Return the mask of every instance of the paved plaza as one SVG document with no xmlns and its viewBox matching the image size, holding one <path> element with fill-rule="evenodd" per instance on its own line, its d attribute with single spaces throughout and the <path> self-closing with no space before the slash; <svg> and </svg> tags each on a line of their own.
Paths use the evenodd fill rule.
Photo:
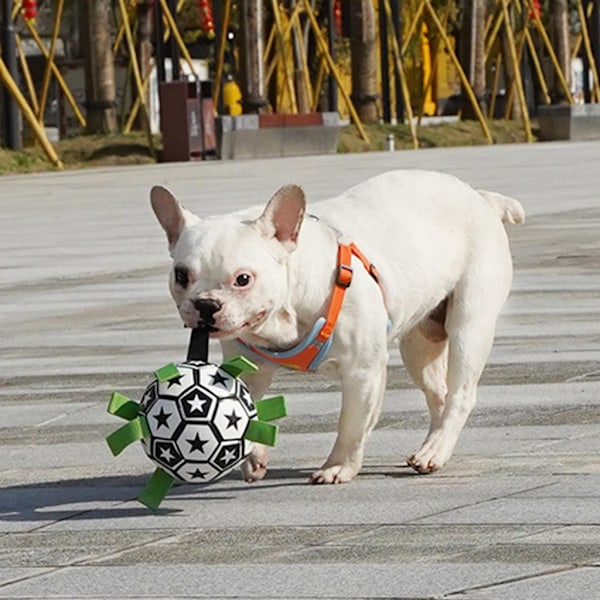
<svg viewBox="0 0 600 600">
<path fill-rule="evenodd" d="M 600 593 L 600 142 L 443 149 L 231 162 L 186 163 L 0 177 L 0 598 L 27 599 L 173 598 L 250 599 L 459 598 L 467 600 L 596 600 Z M 369 176 L 393 168 L 434 168 L 455 174 L 472 184 L 518 197 L 529 215 L 526 225 L 509 230 L 516 267 L 513 291 L 499 322 L 496 342 L 481 384 L 479 400 L 450 464 L 436 475 L 418 476 L 405 466 L 404 459 L 423 439 L 427 426 L 425 403 L 409 381 L 394 349 L 382 417 L 368 444 L 365 467 L 356 482 L 338 486 L 308 486 L 307 477 L 324 459 L 334 439 L 339 398 L 335 384 L 315 376 L 281 372 L 270 391 L 286 395 L 289 414 L 282 422 L 266 480 L 246 486 L 236 473 L 210 486 L 176 486 L 154 514 L 135 500 L 154 468 L 136 444 L 114 459 L 104 439 L 122 423 L 105 411 L 112 390 L 138 399 L 156 367 L 185 358 L 189 331 L 183 329 L 167 290 L 168 257 L 164 237 L 149 208 L 148 193 L 152 184 L 168 185 L 193 212 L 206 215 L 264 202 L 282 183 L 301 183 L 310 199 L 323 199 Z M 218 361 L 219 348 L 211 346 L 211 360 Z"/>
</svg>

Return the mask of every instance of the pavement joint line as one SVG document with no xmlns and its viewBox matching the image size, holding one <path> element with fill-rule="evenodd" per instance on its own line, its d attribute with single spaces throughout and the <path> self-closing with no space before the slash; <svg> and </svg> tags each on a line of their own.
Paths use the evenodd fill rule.
<svg viewBox="0 0 600 600">
<path fill-rule="evenodd" d="M 578 564 L 552 568 L 531 574 L 518 576 L 498 581 L 492 583 L 469 587 L 451 592 L 447 592 L 442 596 L 445 598 L 449 598 L 455 596 L 464 594 L 473 591 L 494 589 L 503 586 L 524 581 L 532 580 L 553 575 L 577 570 L 583 568 L 588 568 L 589 565 L 585 564 Z"/>
<path fill-rule="evenodd" d="M 578 383 L 583 381 L 587 381 L 587 378 L 591 377 L 600 376 L 600 370 L 597 370 L 579 375 L 569 378 L 564 381 L 567 383 Z"/>
<path fill-rule="evenodd" d="M 551 483 L 542 484 L 522 490 L 507 493 L 504 495 L 491 497 L 474 502 L 452 507 L 411 519 L 411 520 L 404 522 L 408 524 L 415 523 L 424 520 L 450 513 L 459 510 L 487 504 L 487 503 L 518 496 L 522 494 L 542 489 L 556 485 L 556 482 L 549 482 Z M 476 525 L 476 523 L 467 523 L 463 525 Z M 520 523 L 512 523 L 509 525 L 517 525 Z"/>
<path fill-rule="evenodd" d="M 41 572 L 36 573 L 32 573 L 10 580 L 0 582 L 0 589 L 8 587 L 12 585 L 39 578 L 46 575 L 50 575 L 61 570 L 61 567 L 37 567 L 46 570 Z"/>
<path fill-rule="evenodd" d="M 578 435 L 566 436 L 563 438 L 551 440 L 541 443 L 535 447 L 538 448 L 545 448 L 556 445 L 562 443 L 566 440 L 570 441 L 575 440 L 582 439 L 590 437 L 596 437 L 598 432 L 590 432 L 582 433 Z M 563 453 L 554 453 L 555 457 L 557 455 L 565 456 L 566 455 L 575 455 L 578 453 L 572 452 L 565 452 Z"/>
<path fill-rule="evenodd" d="M 105 554 L 99 553 L 94 557 L 90 557 L 73 562 L 65 566 L 97 566 L 96 563 L 101 560 L 116 558 L 127 552 L 137 549 L 155 546 L 171 539 L 176 540 L 176 539 L 186 535 L 187 532 L 179 531 L 177 533 L 171 534 L 167 534 L 163 537 L 145 542 L 131 544 L 131 545 L 122 547 L 118 551 Z"/>
</svg>

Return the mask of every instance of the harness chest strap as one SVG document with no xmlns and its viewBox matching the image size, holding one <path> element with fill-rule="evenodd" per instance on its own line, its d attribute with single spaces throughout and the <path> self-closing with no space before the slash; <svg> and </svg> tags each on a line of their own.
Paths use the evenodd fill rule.
<svg viewBox="0 0 600 600">
<path fill-rule="evenodd" d="M 338 244 L 338 258 L 336 280 L 334 286 L 325 324 L 316 338 L 324 342 L 331 336 L 341 310 L 346 290 L 351 284 L 353 275 L 352 260 L 352 255 L 356 256 L 362 263 L 367 271 L 379 285 L 379 275 L 375 266 L 367 260 L 366 256 L 362 253 L 354 243 L 346 244 Z"/>
<path fill-rule="evenodd" d="M 333 339 L 332 334 L 342 307 L 346 291 L 351 284 L 353 276 L 352 259 L 353 255 L 357 257 L 374 280 L 379 284 L 379 274 L 375 266 L 368 261 L 366 257 L 354 243 L 346 244 L 339 243 L 338 248 L 337 268 L 336 276 L 327 315 L 318 319 L 312 329 L 303 341 L 296 347 L 286 351 L 274 352 L 238 341 L 257 355 L 279 365 L 298 370 L 309 371 L 314 371 L 325 357 Z"/>
</svg>

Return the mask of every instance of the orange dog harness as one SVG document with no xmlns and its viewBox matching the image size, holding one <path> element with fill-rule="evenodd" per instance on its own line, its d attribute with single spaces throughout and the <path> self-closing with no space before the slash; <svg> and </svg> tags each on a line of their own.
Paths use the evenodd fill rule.
<svg viewBox="0 0 600 600">
<path fill-rule="evenodd" d="M 339 243 L 338 248 L 338 257 L 336 277 L 330 303 L 326 317 L 320 317 L 305 338 L 294 348 L 283 351 L 270 351 L 253 345 L 247 344 L 238 339 L 240 343 L 257 355 L 269 361 L 288 368 L 304 371 L 315 371 L 324 359 L 333 340 L 333 332 L 342 307 L 346 291 L 351 284 L 353 276 L 352 259 L 353 255 L 357 257 L 374 280 L 379 284 L 379 275 L 376 268 L 357 247 L 354 243 L 346 244 Z"/>
</svg>

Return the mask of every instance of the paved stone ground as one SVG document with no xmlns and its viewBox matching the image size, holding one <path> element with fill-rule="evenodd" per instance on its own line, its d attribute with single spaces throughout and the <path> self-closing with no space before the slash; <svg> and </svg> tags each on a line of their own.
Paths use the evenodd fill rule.
<svg viewBox="0 0 600 600">
<path fill-rule="evenodd" d="M 599 143 L 590 142 L 318 157 L 241 162 L 165 165 L 0 178 L 0 598 L 346 598 L 591 599 L 600 597 L 600 217 Z M 208 487 L 178 486 L 154 515 L 134 500 L 153 468 L 137 446 L 114 460 L 103 440 L 119 423 L 104 410 L 113 389 L 136 398 L 149 379 L 149 372 L 169 361 L 184 358 L 187 341 L 167 294 L 166 277 L 168 262 L 163 236 L 150 213 L 147 197 L 151 184 L 168 184 L 196 213 L 209 214 L 264 201 L 281 183 L 298 182 L 317 200 L 377 172 L 400 167 L 436 168 L 459 175 L 473 184 L 517 196 L 530 214 L 526 226 L 510 230 L 516 265 L 514 291 L 502 315 L 496 343 L 480 389 L 480 400 L 448 468 L 432 476 L 417 476 L 403 465 L 404 457 L 422 440 L 426 426 L 424 403 L 408 382 L 396 352 L 390 367 L 390 383 L 381 420 L 368 446 L 365 469 L 358 480 L 345 486 L 310 487 L 304 481 L 327 454 L 334 437 L 338 397 L 335 386 L 321 378 L 282 372 L 272 390 L 286 393 L 290 415 L 282 423 L 268 478 L 249 487 L 233 476 Z"/>
</svg>

